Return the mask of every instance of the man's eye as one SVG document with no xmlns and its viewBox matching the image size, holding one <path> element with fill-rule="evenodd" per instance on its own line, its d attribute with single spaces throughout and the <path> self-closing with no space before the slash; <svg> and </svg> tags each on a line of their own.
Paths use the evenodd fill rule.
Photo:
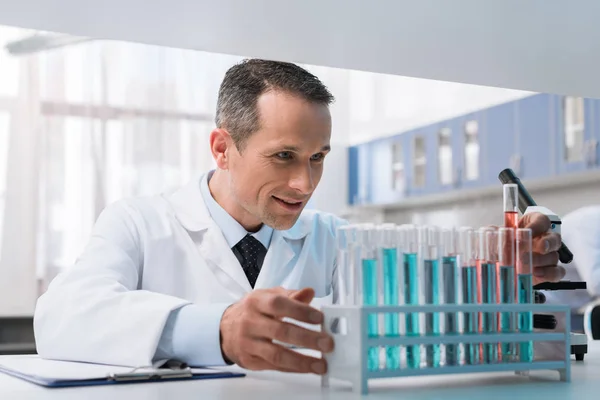
<svg viewBox="0 0 600 400">
<path fill-rule="evenodd" d="M 319 161 L 323 159 L 324 157 L 323 153 L 318 153 L 311 156 L 311 160 L 314 161 Z"/>
<path fill-rule="evenodd" d="M 289 152 L 279 152 L 281 153 L 277 153 L 277 157 L 281 159 L 286 160 L 291 158 L 291 153 Z"/>
</svg>

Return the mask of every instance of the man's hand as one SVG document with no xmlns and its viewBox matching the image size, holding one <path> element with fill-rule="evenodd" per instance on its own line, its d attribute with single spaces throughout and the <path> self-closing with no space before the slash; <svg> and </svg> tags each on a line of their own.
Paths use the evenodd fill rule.
<svg viewBox="0 0 600 400">
<path fill-rule="evenodd" d="M 558 266 L 559 257 L 557 252 L 561 245 L 561 238 L 559 234 L 553 233 L 547 233 L 551 226 L 551 222 L 546 215 L 539 213 L 531 213 L 522 217 L 519 222 L 519 228 L 529 228 L 532 230 L 533 252 L 533 265 L 534 285 L 546 281 L 556 282 L 561 280 L 565 274 L 565 270 L 562 266 Z"/>
<path fill-rule="evenodd" d="M 291 323 L 283 322 L 282 318 L 287 317 L 303 322 L 317 324 L 323 322 L 323 313 L 309 306 L 314 296 L 314 291 L 309 288 L 298 290 L 288 290 L 281 288 L 256 290 L 228 308 L 223 315 L 220 326 L 223 354 L 231 361 L 246 369 L 255 370 L 269 369 L 290 372 L 325 374 L 327 366 L 324 360 L 303 355 L 272 342 L 274 340 L 327 353 L 333 350 L 333 339 L 326 333 L 311 331 Z"/>
</svg>

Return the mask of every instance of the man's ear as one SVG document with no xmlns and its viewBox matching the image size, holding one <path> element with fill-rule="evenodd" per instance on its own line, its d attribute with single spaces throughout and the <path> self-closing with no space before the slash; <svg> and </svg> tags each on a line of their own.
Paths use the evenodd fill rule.
<svg viewBox="0 0 600 400">
<path fill-rule="evenodd" d="M 209 142 L 210 144 L 211 152 L 216 163 L 218 168 L 222 170 L 229 170 L 229 154 L 230 147 L 233 143 L 229 134 L 225 129 L 215 128 L 211 133 Z"/>
</svg>

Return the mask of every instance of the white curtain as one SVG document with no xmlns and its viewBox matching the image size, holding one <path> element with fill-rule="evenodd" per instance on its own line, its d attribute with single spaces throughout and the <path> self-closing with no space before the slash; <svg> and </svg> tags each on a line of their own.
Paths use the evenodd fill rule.
<svg viewBox="0 0 600 400">
<path fill-rule="evenodd" d="M 111 41 L 94 41 L 16 58 L 5 54 L 0 55 L 0 287 L 17 291 L 24 285 L 34 286 L 37 298 L 57 272 L 73 264 L 89 237 L 90 231 L 99 213 L 106 205 L 124 197 L 153 194 L 178 187 L 214 165 L 208 146 L 208 137 L 212 128 L 218 87 L 227 68 L 239 61 L 237 57 Z M 2 298 L 15 306 L 6 306 L 10 313 L 28 313 L 31 301 L 11 300 L 11 293 L 4 293 Z M 20 29 L 0 27 L 0 44 L 31 33 Z M 30 229 L 19 226 L 23 221 Z"/>
</svg>

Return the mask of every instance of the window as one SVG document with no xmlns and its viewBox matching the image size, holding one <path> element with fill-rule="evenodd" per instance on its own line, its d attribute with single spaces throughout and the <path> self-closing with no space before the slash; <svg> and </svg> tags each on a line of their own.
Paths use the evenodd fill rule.
<svg viewBox="0 0 600 400">
<path fill-rule="evenodd" d="M 8 157 L 9 133 L 10 125 L 10 118 L 8 113 L 0 111 L 0 257 L 1 259 L 4 215 L 5 208 L 6 188 L 6 177 Z"/>
<path fill-rule="evenodd" d="M 447 128 L 442 128 L 438 134 L 438 171 L 439 183 L 443 185 L 451 185 L 453 180 L 452 148 L 451 143 L 451 129 Z"/>
<path fill-rule="evenodd" d="M 585 124 L 584 119 L 584 99 L 580 97 L 565 97 L 564 102 L 564 140 L 565 154 L 564 152 L 565 161 L 570 162 L 582 162 L 584 156 L 583 152 L 584 142 L 584 128 Z"/>
<path fill-rule="evenodd" d="M 480 149 L 478 137 L 478 121 L 474 120 L 471 120 L 465 123 L 465 179 L 468 181 L 473 181 L 479 179 L 479 157 Z"/>
<path fill-rule="evenodd" d="M 405 188 L 405 171 L 404 162 L 403 147 L 401 143 L 397 142 L 392 144 L 391 150 L 392 152 L 392 187 L 394 191 L 404 192 Z"/>
<path fill-rule="evenodd" d="M 414 161 L 413 165 L 414 171 L 414 187 L 424 187 L 426 182 L 426 148 L 425 139 L 423 136 L 417 135 L 414 139 Z"/>
</svg>

